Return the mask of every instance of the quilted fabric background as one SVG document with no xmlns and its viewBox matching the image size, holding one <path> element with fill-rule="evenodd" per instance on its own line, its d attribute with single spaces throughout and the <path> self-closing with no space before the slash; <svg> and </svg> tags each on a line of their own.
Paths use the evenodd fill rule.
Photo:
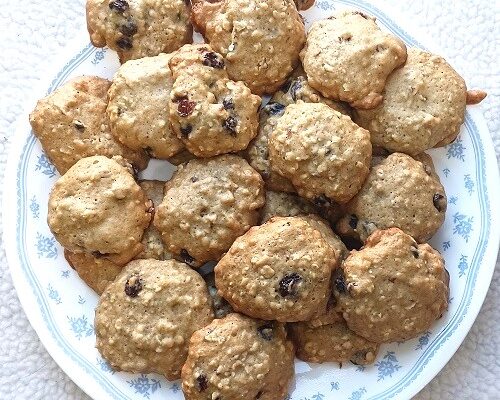
<svg viewBox="0 0 500 400">
<path fill-rule="evenodd" d="M 3 177 L 5 164 L 14 123 L 30 94 L 30 89 L 38 82 L 40 66 L 50 62 L 84 25 L 84 0 L 24 0 L 2 0 L 0 8 L 0 24 L 3 33 L 0 48 L 0 182 Z M 485 89 L 489 94 L 482 106 L 493 139 L 498 160 L 500 160 L 500 69 L 500 0 L 417 0 L 413 1 L 387 0 L 388 4 L 406 14 L 414 23 L 422 28 L 444 49 L 444 55 L 466 79 L 469 87 Z M 8 270 L 2 243 L 0 243 L 0 399 L 89 399 L 86 395 L 61 371 L 42 346 L 26 318 L 17 298 Z M 500 399 L 500 363 L 497 357 L 500 346 L 500 282 L 499 259 L 497 268 L 487 297 L 480 314 L 466 340 L 445 368 L 416 398 L 421 399 Z"/>
</svg>

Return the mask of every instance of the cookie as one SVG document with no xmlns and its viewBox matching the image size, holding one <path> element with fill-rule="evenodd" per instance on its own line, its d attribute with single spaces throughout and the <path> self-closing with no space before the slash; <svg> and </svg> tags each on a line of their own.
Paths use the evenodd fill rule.
<svg viewBox="0 0 500 400">
<path fill-rule="evenodd" d="M 279 216 L 280 217 L 289 217 L 314 213 L 317 211 L 312 204 L 306 200 L 301 198 L 295 194 L 282 192 L 266 191 L 265 195 L 266 197 L 265 204 L 261 211 L 260 224 L 265 223 L 273 217 Z"/>
<path fill-rule="evenodd" d="M 260 173 L 265 181 L 266 187 L 271 190 L 285 192 L 295 192 L 295 189 L 290 181 L 270 168 L 268 142 L 270 135 L 275 128 L 278 120 L 283 114 L 286 106 L 299 102 L 314 103 L 324 103 L 343 114 L 350 115 L 350 110 L 345 104 L 333 101 L 324 97 L 309 85 L 302 68 L 297 68 L 292 75 L 282 87 L 273 95 L 268 104 L 261 109 L 259 119 L 259 129 L 257 135 L 244 152 L 245 158 L 249 161 L 250 165 Z"/>
<path fill-rule="evenodd" d="M 330 362 L 336 362 L 341 363 L 349 361 L 357 365 L 364 365 L 373 363 L 378 353 L 379 345 L 368 340 L 356 334 L 348 328 L 341 315 L 335 312 L 332 322 L 316 326 L 308 322 L 301 322 L 289 324 L 289 330 L 291 338 L 295 346 L 296 356 L 303 361 L 319 363 Z"/>
<path fill-rule="evenodd" d="M 444 266 L 444 261 L 439 253 L 427 244 L 417 244 L 414 239 L 397 228 L 392 228 L 385 230 L 379 230 L 368 237 L 363 248 L 359 251 L 352 251 L 343 264 L 343 277 L 337 280 L 334 287 L 337 292 L 338 305 L 349 328 L 359 335 L 371 341 L 379 343 L 408 340 L 428 330 L 434 321 L 438 319 L 447 310 L 449 290 L 449 276 Z"/>
<path fill-rule="evenodd" d="M 260 97 L 252 94 L 247 86 L 242 82 L 236 82 L 229 79 L 225 69 L 225 62 L 220 54 L 215 53 L 208 45 L 185 45 L 172 56 L 169 64 L 173 73 L 174 81 L 169 104 L 170 121 L 173 129 L 178 138 L 182 140 L 189 151 L 199 157 L 209 157 L 230 152 L 237 152 L 247 147 L 249 142 L 256 136 L 258 125 L 258 108 L 261 102 Z"/>
<path fill-rule="evenodd" d="M 372 168 L 368 177 L 360 191 L 345 207 L 346 215 L 337 222 L 336 229 L 341 235 L 353 237 L 363 241 L 377 229 L 384 229 L 392 227 L 398 227 L 417 241 L 421 243 L 425 242 L 432 237 L 444 222 L 447 205 L 447 199 L 443 186 L 435 172 L 431 159 L 427 156 L 424 163 L 420 162 L 405 154 L 399 153 L 393 153 Z"/>
<path fill-rule="evenodd" d="M 391 152 L 402 152 L 411 155 L 415 155 L 433 147 L 445 145 L 453 141 L 456 137 L 464 120 L 467 88 L 463 79 L 442 57 L 417 49 L 413 48 L 408 50 L 408 58 L 406 64 L 389 76 L 383 94 L 384 100 L 378 107 L 372 110 L 357 110 L 355 120 L 358 124 L 370 131 L 373 145 L 385 148 Z"/>
<path fill-rule="evenodd" d="M 184 44 L 192 42 L 192 27 L 190 21 L 190 12 L 188 2 L 181 0 L 87 0 L 86 7 L 87 26 L 92 44 L 97 47 L 103 47 L 107 46 L 117 52 L 121 63 L 127 61 L 174 51 Z"/>
<path fill-rule="evenodd" d="M 201 32 L 207 41 L 215 51 L 223 55 L 226 60 L 227 71 L 231 79 L 245 82 L 254 94 L 272 94 L 284 83 L 287 77 L 297 65 L 299 61 L 299 53 L 305 42 L 305 27 L 294 3 L 290 0 L 269 0 L 265 1 L 251 0 L 227 0 L 216 2 L 208 0 L 193 0 L 192 18 L 196 29 Z"/>
<path fill-rule="evenodd" d="M 274 322 L 256 320 L 234 313 L 222 319 L 215 320 L 208 326 L 195 332 L 191 338 L 187 360 L 182 369 L 182 387 L 186 400 L 242 399 L 281 400 L 285 399 L 289 385 L 294 375 L 294 364 L 293 345 L 287 340 L 284 325 Z"/>
<path fill-rule="evenodd" d="M 105 258 L 100 257 L 96 257 L 88 253 L 77 253 L 71 252 L 65 249 L 64 254 L 65 258 L 69 264 L 78 274 L 81 279 L 93 290 L 99 295 L 101 295 L 108 285 L 115 280 L 115 279 L 122 270 L 123 266 L 115 263 Z"/>
<path fill-rule="evenodd" d="M 114 282 L 107 287 L 101 297 L 96 310 L 95 322 L 96 344 L 97 349 L 114 370 L 138 373 L 158 373 L 170 380 L 179 379 L 181 368 L 187 356 L 189 340 L 193 332 L 209 324 L 213 318 L 212 310 L 206 284 L 200 275 L 185 264 L 172 260 L 165 261 L 151 260 L 134 260 L 127 265 Z"/>
<path fill-rule="evenodd" d="M 348 102 L 354 107 L 364 109 L 370 109 L 379 105 L 382 100 L 382 93 L 387 78 L 394 69 L 404 64 L 407 56 L 406 46 L 400 39 L 388 33 L 382 31 L 377 25 L 374 18 L 358 11 L 346 10 L 336 13 L 327 19 L 321 20 L 313 23 L 308 33 L 306 44 L 300 55 L 310 85 L 322 93 L 325 97 Z"/>
<path fill-rule="evenodd" d="M 231 305 L 235 310 L 256 318 L 286 322 L 291 322 L 311 319 L 326 307 L 329 295 L 331 271 L 337 266 L 338 256 L 319 230 L 311 226 L 309 222 L 299 217 L 276 217 L 262 225 L 254 227 L 237 239 L 215 268 L 216 285 L 220 293 Z"/>
<path fill-rule="evenodd" d="M 30 122 L 34 134 L 40 141 L 45 153 L 60 174 L 63 174 L 80 159 L 91 156 L 100 155 L 109 157 L 116 156 L 123 156 L 139 170 L 146 168 L 148 161 L 146 154 L 142 151 L 134 151 L 122 145 L 111 134 L 105 110 L 107 106 L 107 92 L 110 85 L 110 81 L 98 77 L 89 76 L 76 78 L 66 83 L 44 98 L 38 101 L 37 105 L 30 115 Z"/>
<path fill-rule="evenodd" d="M 121 66 L 115 74 L 109 92 L 109 103 L 107 109 L 111 131 L 118 141 L 131 149 L 144 151 L 153 158 L 168 159 L 178 153 L 184 148 L 183 144 L 171 130 L 169 120 L 169 103 L 173 80 L 168 63 L 171 55 L 161 54 L 157 56 L 128 61 Z"/>
<path fill-rule="evenodd" d="M 252 226 L 258 223 L 260 209 L 264 203 L 263 183 L 259 174 L 252 169 L 244 159 L 234 155 L 224 155 L 209 159 L 197 159 L 180 166 L 170 181 L 166 183 L 164 200 L 156 209 L 154 224 L 160 232 L 167 249 L 178 258 L 192 266 L 197 267 L 208 261 L 217 261 L 229 248 L 237 237 L 243 234 Z"/>
<path fill-rule="evenodd" d="M 280 174 L 291 180 L 300 195 L 306 198 L 314 200 L 322 196 L 339 203 L 344 203 L 351 199 L 359 190 L 369 172 L 371 153 L 370 133 L 356 125 L 349 117 L 342 114 L 321 103 L 301 103 L 287 106 L 284 114 L 279 120 L 269 139 L 269 157 L 272 169 Z"/>
<path fill-rule="evenodd" d="M 227 315 L 233 312 L 232 308 L 229 304 L 218 292 L 217 288 L 215 284 L 215 276 L 213 272 L 212 272 L 204 276 L 205 281 L 207 285 L 209 293 L 212 299 L 212 302 L 214 313 L 215 318 L 223 318 Z"/>
<path fill-rule="evenodd" d="M 57 241 L 69 251 L 91 253 L 119 264 L 125 264 L 142 250 L 141 238 L 151 219 L 152 203 L 127 169 L 116 161 L 102 156 L 94 156 L 80 160 L 55 182 L 49 197 L 47 222 Z"/>
</svg>

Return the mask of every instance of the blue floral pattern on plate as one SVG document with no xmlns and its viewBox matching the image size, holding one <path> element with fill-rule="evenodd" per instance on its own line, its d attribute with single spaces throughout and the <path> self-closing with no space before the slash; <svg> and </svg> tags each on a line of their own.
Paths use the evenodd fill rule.
<svg viewBox="0 0 500 400">
<path fill-rule="evenodd" d="M 451 292 L 449 310 L 436 324 L 417 338 L 401 344 L 393 343 L 382 346 L 374 366 L 360 366 L 344 363 L 341 368 L 336 364 L 313 364 L 299 363 L 301 370 L 297 375 L 295 388 L 288 396 L 288 400 L 328 400 L 332 399 L 373 400 L 406 397 L 421 386 L 420 376 L 424 368 L 437 364 L 449 355 L 446 350 L 467 314 L 489 237 L 491 212 L 486 181 L 485 158 L 482 139 L 471 115 L 467 114 L 465 124 L 458 139 L 447 147 L 430 151 L 448 195 L 448 209 L 445 223 L 431 243 L 436 248 L 442 250 L 451 276 Z M 77 274 L 68 268 L 62 250 L 50 233 L 45 223 L 49 189 L 57 178 L 57 171 L 42 151 L 27 125 L 23 146 L 16 170 L 16 202 L 12 208 L 17 217 L 15 227 L 16 240 L 15 257 L 21 273 L 33 292 L 22 296 L 32 296 L 32 308 L 36 308 L 43 323 L 41 328 L 72 368 L 66 370 L 76 382 L 82 373 L 96 384 L 95 393 L 100 393 L 100 399 L 158 399 L 179 400 L 183 399 L 179 382 L 169 382 L 156 375 L 136 375 L 113 371 L 94 348 L 95 343 L 93 317 L 98 297 L 79 280 Z M 117 67 L 116 55 L 112 51 L 97 49 L 88 44 L 59 71 L 49 88 L 50 92 L 72 77 L 83 74 L 96 74 L 110 78 Z M 346 0 L 340 1 L 322 0 L 304 14 L 308 22 L 329 15 L 339 6 L 357 7 L 377 17 L 378 21 L 400 36 L 408 45 L 419 46 L 417 42 L 385 15 L 364 1 Z"/>
</svg>

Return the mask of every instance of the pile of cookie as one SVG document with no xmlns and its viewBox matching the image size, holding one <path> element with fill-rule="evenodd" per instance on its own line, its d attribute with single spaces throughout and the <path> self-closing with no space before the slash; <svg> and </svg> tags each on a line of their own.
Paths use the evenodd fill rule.
<svg viewBox="0 0 500 400">
<path fill-rule="evenodd" d="M 453 142 L 463 122 L 466 104 L 479 103 L 486 93 L 467 90 L 464 81 L 443 58 L 419 49 L 407 49 L 402 41 L 379 28 L 374 18 L 354 10 L 341 10 L 327 19 L 313 23 L 307 35 L 299 10 L 312 6 L 313 1 L 269 0 L 192 0 L 87 0 L 87 22 L 92 43 L 115 49 L 122 64 L 111 82 L 98 77 L 77 77 L 39 101 L 30 118 L 34 133 L 61 175 L 50 192 L 47 222 L 71 266 L 100 297 L 94 320 L 98 350 L 114 370 L 161 374 L 170 379 L 181 379 L 186 399 L 227 400 L 240 399 L 283 400 L 293 377 L 294 356 L 309 362 L 374 363 L 381 343 L 408 340 L 425 331 L 448 309 L 449 277 L 440 254 L 426 243 L 444 222 L 447 196 L 426 150 Z M 168 182 L 138 179 L 151 157 L 179 165 Z M 192 44 L 192 25 L 205 39 L 205 44 Z M 266 104 L 260 96 L 272 95 Z"/>
</svg>

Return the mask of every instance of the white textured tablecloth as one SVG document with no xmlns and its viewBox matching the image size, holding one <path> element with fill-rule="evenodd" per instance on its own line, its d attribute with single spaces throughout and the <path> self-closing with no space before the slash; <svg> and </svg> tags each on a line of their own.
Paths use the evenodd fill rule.
<svg viewBox="0 0 500 400">
<path fill-rule="evenodd" d="M 0 9 L 0 87 L 0 176 L 2 180 L 13 124 L 23 108 L 24 103 L 39 78 L 39 66 L 50 61 L 74 36 L 84 22 L 84 0 L 1 0 Z M 457 0 L 453 1 L 431 0 L 387 0 L 390 5 L 409 16 L 414 23 L 424 29 L 445 51 L 444 55 L 466 79 L 469 87 L 485 89 L 489 95 L 482 106 L 494 142 L 498 161 L 500 158 L 500 0 Z M 16 295 L 5 259 L 4 244 L 0 242 L 0 399 L 89 399 L 86 395 L 65 375 L 46 352 L 26 318 Z M 500 348 L 500 263 L 497 259 L 497 268 L 483 308 L 471 331 L 458 351 L 444 369 L 416 398 L 421 399 L 500 399 L 500 362 L 498 356 Z"/>
</svg>

